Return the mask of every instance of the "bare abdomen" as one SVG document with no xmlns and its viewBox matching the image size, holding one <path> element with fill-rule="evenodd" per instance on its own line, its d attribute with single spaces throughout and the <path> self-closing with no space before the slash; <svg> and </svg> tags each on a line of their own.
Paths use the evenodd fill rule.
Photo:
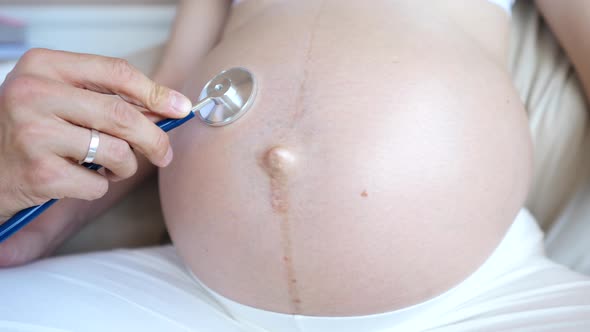
<svg viewBox="0 0 590 332">
<path fill-rule="evenodd" d="M 244 117 L 230 127 L 212 128 L 195 121 L 174 132 L 175 161 L 160 173 L 164 214 L 176 247 L 196 276 L 218 293 L 244 304 L 274 311 L 312 315 L 359 315 L 387 311 L 417 303 L 444 292 L 475 270 L 494 249 L 524 201 L 530 174 L 530 146 L 524 114 L 501 63 L 455 25 L 446 24 L 439 10 L 416 9 L 413 1 L 381 1 L 369 8 L 361 2 L 327 1 L 281 1 L 244 14 L 235 13 L 223 40 L 197 69 L 197 78 L 189 84 L 194 99 L 207 78 L 226 67 L 245 66 L 258 78 L 259 92 L 256 103 Z M 492 12 L 489 19 L 505 24 L 502 12 Z M 471 10 L 488 10 L 477 3 Z"/>
</svg>

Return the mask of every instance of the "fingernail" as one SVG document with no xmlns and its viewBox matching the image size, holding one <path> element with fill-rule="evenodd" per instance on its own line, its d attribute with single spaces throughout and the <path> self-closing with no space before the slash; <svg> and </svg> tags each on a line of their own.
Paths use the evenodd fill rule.
<svg viewBox="0 0 590 332">
<path fill-rule="evenodd" d="M 171 147 L 169 147 L 164 158 L 162 162 L 162 167 L 165 167 L 169 165 L 173 158 L 173 151 Z"/>
<path fill-rule="evenodd" d="M 192 106 L 190 100 L 181 94 L 177 92 L 173 91 L 171 91 L 170 96 L 170 102 L 173 110 L 180 115 L 187 116 Z"/>
</svg>

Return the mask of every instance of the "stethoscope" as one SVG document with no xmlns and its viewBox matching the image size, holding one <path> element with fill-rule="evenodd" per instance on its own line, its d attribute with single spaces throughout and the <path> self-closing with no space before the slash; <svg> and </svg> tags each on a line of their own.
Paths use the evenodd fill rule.
<svg viewBox="0 0 590 332">
<path fill-rule="evenodd" d="M 188 116 L 180 119 L 166 119 L 157 123 L 158 127 L 167 132 L 183 124 L 197 115 L 206 124 L 212 126 L 224 126 L 232 123 L 244 115 L 251 107 L 256 96 L 257 88 L 256 82 L 252 74 L 245 68 L 236 67 L 223 71 L 211 79 L 202 90 L 199 100 L 192 108 Z M 0 225 L 0 243 L 5 240 L 29 223 L 55 203 L 58 199 L 53 199 L 45 203 L 22 210 Z M 92 163 L 84 163 L 83 166 L 92 170 L 98 170 L 103 166 Z"/>
</svg>

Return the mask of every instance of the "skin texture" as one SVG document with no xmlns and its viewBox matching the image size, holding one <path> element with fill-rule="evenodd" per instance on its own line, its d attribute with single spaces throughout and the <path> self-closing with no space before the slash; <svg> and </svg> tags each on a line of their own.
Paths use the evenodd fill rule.
<svg viewBox="0 0 590 332">
<path fill-rule="evenodd" d="M 259 86 L 258 98 L 249 113 L 233 125 L 214 129 L 194 120 L 171 134 L 173 146 L 177 153 L 174 162 L 159 174 L 163 209 L 174 244 L 196 276 L 208 286 L 227 297 L 247 305 L 279 312 L 312 315 L 361 315 L 396 310 L 431 298 L 458 284 L 482 264 L 500 241 L 523 203 L 531 174 L 531 146 L 524 112 L 505 69 L 507 16 L 501 9 L 484 1 L 431 2 L 427 7 L 413 1 L 373 1 L 370 6 L 358 1 L 248 1 L 233 9 L 219 43 L 199 63 L 184 92 L 195 100 L 206 81 L 220 71 L 237 65 L 249 68 L 256 76 Z"/>
</svg>

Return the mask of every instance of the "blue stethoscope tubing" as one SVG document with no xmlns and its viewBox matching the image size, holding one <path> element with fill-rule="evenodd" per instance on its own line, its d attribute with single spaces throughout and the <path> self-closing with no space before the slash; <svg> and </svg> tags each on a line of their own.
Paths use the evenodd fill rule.
<svg viewBox="0 0 590 332">
<path fill-rule="evenodd" d="M 29 223 L 59 200 L 55 199 L 51 199 L 45 203 L 22 210 L 0 225 L 0 244 Z M 166 119 L 156 123 L 158 127 L 167 132 L 183 124 L 196 116 L 193 110 L 186 117 L 179 119 Z M 84 163 L 83 166 L 91 170 L 99 170 L 103 166 L 92 163 Z"/>
</svg>

